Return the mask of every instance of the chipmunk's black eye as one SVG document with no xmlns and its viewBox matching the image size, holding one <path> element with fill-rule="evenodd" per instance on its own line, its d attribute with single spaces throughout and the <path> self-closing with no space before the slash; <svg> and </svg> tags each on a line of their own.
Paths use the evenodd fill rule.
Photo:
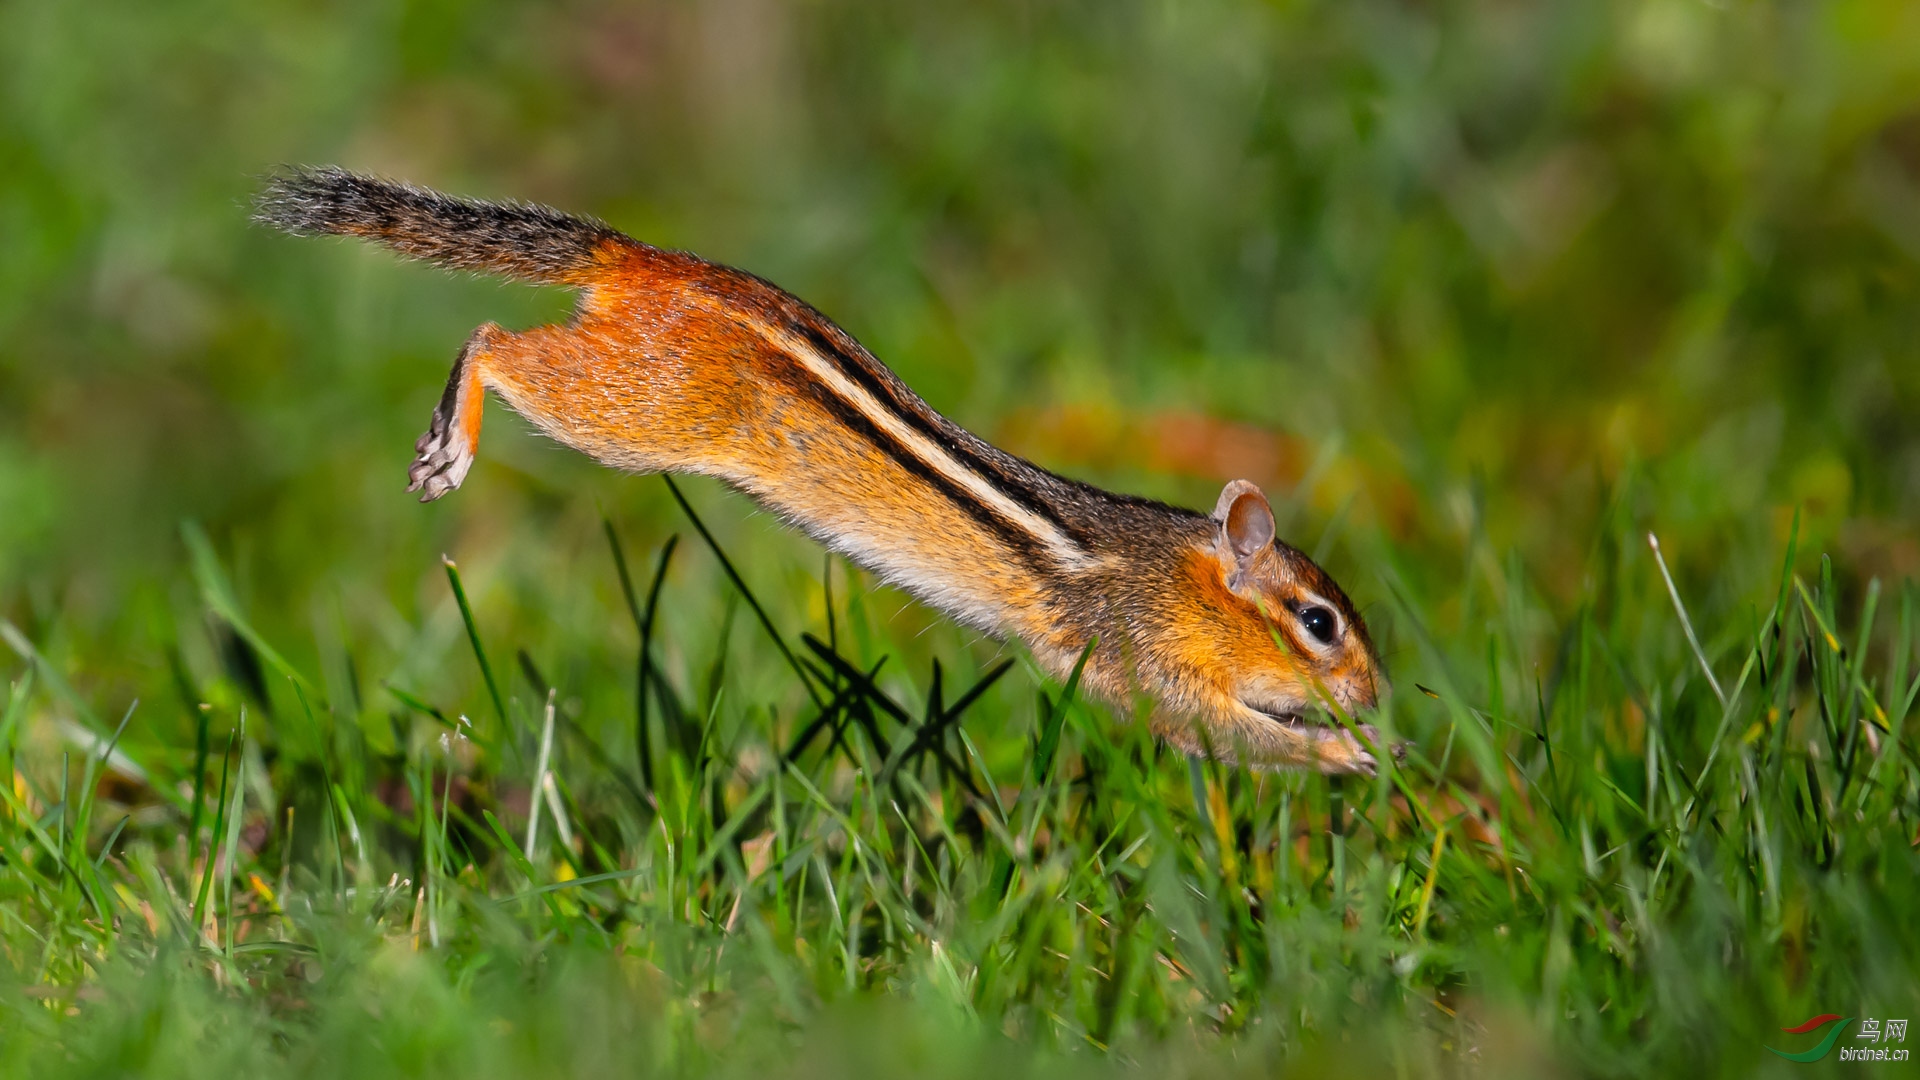
<svg viewBox="0 0 1920 1080">
<path fill-rule="evenodd" d="M 1332 644 L 1337 628 L 1337 620 L 1333 613 L 1323 606 L 1309 606 L 1299 611 L 1300 622 L 1313 637 L 1323 644 Z"/>
</svg>

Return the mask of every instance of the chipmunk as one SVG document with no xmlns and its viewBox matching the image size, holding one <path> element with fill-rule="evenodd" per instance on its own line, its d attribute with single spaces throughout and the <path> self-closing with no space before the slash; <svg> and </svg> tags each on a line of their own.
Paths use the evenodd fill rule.
<svg viewBox="0 0 1920 1080">
<path fill-rule="evenodd" d="M 272 179 L 257 201 L 255 220 L 294 234 L 360 236 L 430 263 L 581 290 L 571 321 L 514 333 L 488 322 L 462 347 L 407 476 L 426 502 L 460 487 L 474 461 L 487 389 L 554 439 L 616 469 L 716 476 L 831 548 L 969 627 L 1023 641 L 1043 668 L 1063 678 L 1097 637 L 1081 678 L 1092 695 L 1123 706 L 1139 693 L 1152 702 L 1151 728 L 1179 750 L 1253 764 L 1317 768 L 1328 773 L 1372 773 L 1375 760 L 1346 729 L 1308 719 L 1325 706 L 1349 712 L 1374 707 L 1382 668 L 1364 622 L 1340 587 L 1306 555 L 1278 539 L 1269 500 L 1248 480 L 1228 482 L 1210 516 L 1073 482 L 990 445 L 936 412 L 847 333 L 802 301 L 754 275 L 633 240 L 603 223 L 535 205 L 474 201 L 328 167 L 291 169 Z"/>
</svg>

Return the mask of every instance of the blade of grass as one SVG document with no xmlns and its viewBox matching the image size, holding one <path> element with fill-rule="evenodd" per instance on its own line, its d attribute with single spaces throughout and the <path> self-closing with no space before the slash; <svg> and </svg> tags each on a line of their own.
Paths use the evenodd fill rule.
<svg viewBox="0 0 1920 1080">
<path fill-rule="evenodd" d="M 223 892 L 223 908 L 226 915 L 223 945 L 225 953 L 230 957 L 234 948 L 237 919 L 233 904 L 233 882 L 239 871 L 240 842 L 246 791 L 245 716 L 243 711 L 240 717 L 239 747 L 240 751 L 235 765 L 232 804 L 226 811 L 226 835 L 223 847 L 224 853 Z"/>
<path fill-rule="evenodd" d="M 211 888 L 214 868 L 217 861 L 217 849 L 210 847 L 191 911 L 191 922 L 194 938 L 197 944 L 202 936 L 207 901 Z M 212 828 L 216 839 L 222 833 L 226 815 L 230 773 L 234 745 L 238 729 L 230 733 L 227 747 L 222 758 L 222 772 L 220 788 L 216 803 L 216 818 Z"/>
<path fill-rule="evenodd" d="M 720 563 L 726 575 L 749 605 L 769 637 L 788 664 L 796 673 L 816 705 L 824 703 L 821 692 L 775 626 L 756 597 L 669 474 L 661 474 L 674 498 Z"/>
<path fill-rule="evenodd" d="M 189 848 L 188 866 L 198 862 L 200 854 L 200 834 L 203 817 L 205 777 L 209 748 L 210 709 L 195 708 L 196 734 L 195 762 L 192 777 L 192 805 L 190 814 L 188 844 Z"/>
<path fill-rule="evenodd" d="M 77 717 L 88 727 L 98 733 L 104 732 L 105 726 L 89 702 L 72 687 L 52 666 L 26 636 L 9 620 L 0 617 L 0 640 L 4 640 L 24 660 L 32 664 L 49 689 L 73 708 Z"/>
<path fill-rule="evenodd" d="M 603 528 L 615 561 L 617 573 L 626 605 L 640 638 L 635 678 L 636 693 L 635 742 L 642 789 L 651 790 L 656 781 L 649 726 L 648 693 L 650 680 L 654 677 L 652 646 L 658 602 L 670 562 L 678 544 L 678 534 L 671 534 L 664 543 L 658 556 L 643 610 L 637 599 L 623 548 L 610 519 L 603 517 Z"/>
<path fill-rule="evenodd" d="M 532 787 L 529 792 L 529 817 L 525 845 L 526 860 L 530 866 L 535 853 L 544 791 L 550 759 L 555 718 L 556 692 L 550 688 L 547 693 L 542 732 Z"/>
<path fill-rule="evenodd" d="M 508 712 L 483 645 L 457 565 L 451 558 L 443 554 L 442 561 L 456 601 L 469 640 L 498 719 L 502 727 L 502 735 L 510 739 L 512 727 Z"/>
<path fill-rule="evenodd" d="M 1837 662 L 1843 652 L 1839 639 L 1803 581 L 1796 576 L 1793 583 L 1803 602 L 1805 612 L 1819 632 L 1819 640 L 1825 646 L 1830 657 Z M 1847 688 L 1850 693 L 1860 695 L 1867 703 L 1871 714 L 1863 718 L 1887 734 L 1891 730 L 1888 717 L 1873 696 L 1870 688 L 1849 669 L 1842 667 L 1839 671 L 1848 675 Z"/>
<path fill-rule="evenodd" d="M 114 733 L 100 748 L 97 753 L 88 752 L 83 769 L 83 777 L 79 793 L 79 805 L 74 816 L 75 832 L 83 843 L 89 829 L 95 789 L 101 769 L 111 758 L 115 748 L 123 735 L 139 703 L 137 697 L 129 705 Z"/>
<path fill-rule="evenodd" d="M 1424 936 L 1432 901 L 1439 875 L 1440 864 L 1447 836 L 1447 829 L 1443 826 L 1436 830 L 1429 860 L 1429 871 L 1423 887 L 1415 919 L 1414 934 L 1416 938 Z"/>
<path fill-rule="evenodd" d="M 1649 531 L 1646 537 L 1674 608 L 1680 621 L 1687 641 L 1710 687 L 1724 710 L 1728 707 L 1729 701 L 1705 655 L 1663 556 L 1658 537 Z"/>
<path fill-rule="evenodd" d="M 1040 729 L 1037 733 L 1033 762 L 1032 777 L 1036 786 L 1043 784 L 1050 773 L 1056 756 L 1067 712 L 1075 701 L 1079 684 L 1091 655 L 1100 640 L 1095 634 L 1084 646 L 1073 667 L 1057 702 L 1041 693 L 1042 713 Z"/>
<path fill-rule="evenodd" d="M 259 633 L 242 613 L 209 539 L 196 522 L 182 523 L 182 533 L 189 550 L 194 574 L 204 600 L 212 611 L 228 624 L 275 670 L 298 685 L 317 700 L 324 700 L 324 695 Z"/>
</svg>

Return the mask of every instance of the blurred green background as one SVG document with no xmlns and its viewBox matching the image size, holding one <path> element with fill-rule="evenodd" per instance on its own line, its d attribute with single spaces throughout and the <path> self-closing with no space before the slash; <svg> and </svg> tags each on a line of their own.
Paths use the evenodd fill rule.
<svg viewBox="0 0 1920 1080">
<path fill-rule="evenodd" d="M 455 349 L 477 322 L 538 323 L 565 311 L 565 295 L 448 276 L 374 251 L 267 235 L 245 221 L 257 178 L 276 164 L 335 162 L 470 194 L 543 200 L 771 277 L 827 311 L 950 415 L 1058 470 L 1202 506 L 1236 474 L 1294 493 L 1290 534 L 1310 548 L 1334 525 L 1332 560 L 1364 601 L 1379 593 L 1339 549 L 1340 528 L 1377 526 L 1417 556 L 1454 566 L 1474 529 L 1519 555 L 1553 598 L 1576 593 L 1596 518 L 1635 469 L 1651 478 L 1630 510 L 1665 531 L 1683 567 L 1763 571 L 1800 506 L 1811 542 L 1854 576 L 1912 574 L 1920 556 L 1920 7 L 1897 0 L 1828 4 L 1154 3 L 881 5 L 853 3 L 52 3 L 15 0 L 0 18 L 0 612 L 113 645 L 142 641 L 182 562 L 177 525 L 196 518 L 235 559 L 260 615 L 305 626 L 316 595 L 362 621 L 388 597 L 403 616 L 444 551 L 563 566 L 550 552 L 593 543 L 596 499 L 648 540 L 672 523 L 654 485 L 602 473 L 494 416 L 475 480 L 445 504 L 422 510 L 399 493 L 404 467 Z M 803 541 L 767 540 L 760 558 L 816 567 Z"/>
<path fill-rule="evenodd" d="M 301 242 L 248 227 L 246 206 L 261 174 L 280 163 L 338 163 L 475 195 L 543 200 L 768 276 L 833 315 L 943 411 L 1057 470 L 1202 506 L 1236 474 L 1291 494 L 1289 534 L 1329 556 L 1364 602 L 1380 595 L 1340 541 L 1350 528 L 1378 529 L 1415 558 L 1453 567 L 1478 529 L 1564 603 L 1579 590 L 1596 521 L 1632 474 L 1648 477 L 1629 507 L 1699 576 L 1764 577 L 1799 506 L 1812 551 L 1831 550 L 1847 578 L 1920 570 L 1920 7 L 1898 0 L 1821 4 L 1581 3 L 771 3 L 52 3 L 15 0 L 0 18 L 0 613 L 116 647 L 148 638 L 182 562 L 178 523 L 204 522 L 269 624 L 332 605 L 351 623 L 411 613 L 443 550 L 540 577 L 596 538 L 596 503 L 649 541 L 673 523 L 654 483 L 614 476 L 526 435 L 496 406 L 477 475 L 457 497 L 425 510 L 400 495 L 403 470 L 455 349 L 477 322 L 538 323 L 565 312 L 565 295 L 450 276 L 336 243 Z M 756 558 L 818 576 L 805 542 L 754 539 Z"/>
<path fill-rule="evenodd" d="M 1614 667 L 1553 707 L 1608 793 L 1639 782 L 1648 716 L 1676 715 L 1683 780 L 1724 736 L 1639 535 L 1656 530 L 1723 679 L 1751 652 L 1797 515 L 1802 571 L 1833 557 L 1829 615 L 1920 572 L 1920 7 L 1909 0 L 1555 3 L 1286 0 L 1270 3 L 422 2 L 393 4 L 0 0 L 0 611 L 80 692 L 33 699 L 19 759 L 47 797 L 71 771 L 73 699 L 110 718 L 143 699 L 125 740 L 166 778 L 186 776 L 201 714 L 226 733 L 243 703 L 270 714 L 249 735 L 290 741 L 290 696 L 209 613 L 182 535 L 203 527 L 247 617 L 362 728 L 365 804 L 386 799 L 404 750 L 428 764 L 439 729 L 376 690 L 384 684 L 484 718 L 486 701 L 438 556 L 458 558 L 519 718 L 535 703 L 509 659 L 522 646 L 561 690 L 569 718 L 625 755 L 635 641 L 600 524 L 615 522 L 636 565 L 687 523 L 658 480 L 618 476 L 540 439 L 496 405 L 466 487 L 429 508 L 403 494 L 404 471 L 456 349 L 481 321 L 521 326 L 565 317 L 566 294 L 447 274 L 359 246 L 271 235 L 246 223 L 259 178 L 281 163 L 336 163 L 466 194 L 539 200 L 762 274 L 815 303 L 960 423 L 1057 471 L 1199 507 L 1242 475 L 1275 494 L 1283 535 L 1324 560 L 1370 615 L 1397 684 L 1396 723 L 1441 758 L 1464 706 L 1404 692 L 1424 679 L 1499 717 L 1527 714 L 1582 634 Z M 1632 1073 L 1640 1037 L 1751 1054 L 1810 989 L 1896 1008 L 1913 987 L 1894 929 L 1913 875 L 1894 838 L 1886 878 L 1858 876 L 1820 838 L 1788 878 L 1837 886 L 1744 924 L 1754 969 L 1716 966 L 1712 900 L 1654 909 L 1688 929 L 1672 952 L 1623 953 L 1619 1010 L 1581 1008 Z M 708 553 L 690 541 L 673 567 L 662 608 L 663 664 L 672 682 L 754 741 L 798 716 L 802 689 L 753 631 Z M 824 626 L 821 551 L 712 484 L 688 491 L 784 631 Z M 835 568 L 852 654 L 893 654 L 893 689 L 941 656 L 957 686 L 999 648 Z M 1483 904 L 1513 891 L 1443 881 L 1438 900 L 1480 956 L 1512 961 L 1514 1001 L 1559 1024 L 1551 936 Z M 968 717 L 1002 776 L 1023 776 L 1035 681 L 1017 671 Z M 1301 976 L 1365 1021 L 1368 1001 L 1309 969 L 1327 955 L 1372 978 L 1338 935 L 1341 913 L 1309 905 L 1271 923 L 1325 938 Z M 1569 897 L 1625 902 L 1566 837 L 1555 852 Z M 162 805 L 128 832 L 188 869 L 182 824 Z M 1800 737 L 1831 692 L 1775 734 L 1770 767 L 1815 770 Z M 1857 639 L 1900 680 L 1910 635 L 1885 648 L 1869 626 Z M 1580 946 L 1584 971 L 1616 972 L 1603 936 Z M 1882 851 L 1872 822 L 1847 835 L 1847 859 Z M 248 828 L 270 833 L 281 804 L 267 790 Z M 1654 862 L 1653 819 L 1619 843 Z M 392 1016 L 426 1014 L 395 977 Z M 1806 984 L 1808 925 L 1829 935 Z M 1534 729 L 1508 723 L 1502 738 L 1530 756 Z M 145 987 L 187 1013 L 201 997 Z M 325 1006 L 361 1018 L 358 991 Z M 1597 976 L 1581 1000 L 1616 999 Z"/>
</svg>

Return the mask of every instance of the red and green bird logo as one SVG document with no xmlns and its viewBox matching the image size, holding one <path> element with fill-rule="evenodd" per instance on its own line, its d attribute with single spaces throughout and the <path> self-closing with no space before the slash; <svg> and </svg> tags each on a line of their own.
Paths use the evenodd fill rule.
<svg viewBox="0 0 1920 1080">
<path fill-rule="evenodd" d="M 1855 1018 L 1843 1018 L 1835 1014 L 1819 1014 L 1798 1025 L 1781 1029 L 1786 1033 L 1799 1035 L 1808 1033 L 1838 1020 L 1819 1043 L 1810 1049 L 1799 1052 L 1788 1052 L 1769 1047 L 1765 1049 L 1785 1059 L 1803 1063 L 1817 1061 L 1829 1053 L 1842 1033 Z"/>
</svg>

